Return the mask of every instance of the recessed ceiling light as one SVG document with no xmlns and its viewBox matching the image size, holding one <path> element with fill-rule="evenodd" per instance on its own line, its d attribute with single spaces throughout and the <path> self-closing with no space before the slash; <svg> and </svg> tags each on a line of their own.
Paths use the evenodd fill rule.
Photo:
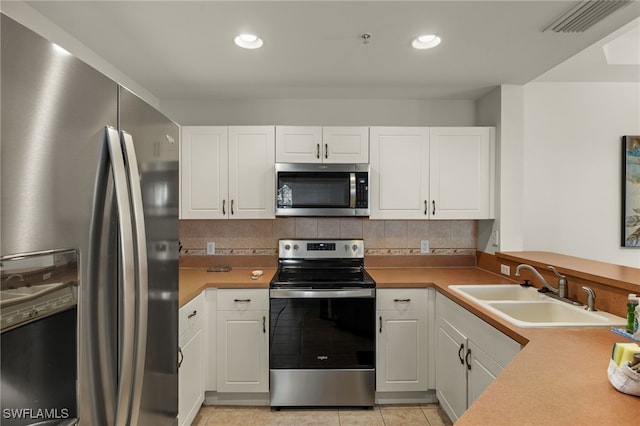
<svg viewBox="0 0 640 426">
<path fill-rule="evenodd" d="M 249 49 L 255 49 L 259 48 L 263 46 L 263 40 L 257 36 L 253 34 L 242 34 L 237 36 L 234 40 L 235 44 L 242 48 Z"/>
<path fill-rule="evenodd" d="M 412 42 L 412 46 L 416 49 L 429 49 L 435 47 L 440 44 L 441 38 L 436 35 L 430 34 L 422 35 L 415 38 Z"/>
</svg>

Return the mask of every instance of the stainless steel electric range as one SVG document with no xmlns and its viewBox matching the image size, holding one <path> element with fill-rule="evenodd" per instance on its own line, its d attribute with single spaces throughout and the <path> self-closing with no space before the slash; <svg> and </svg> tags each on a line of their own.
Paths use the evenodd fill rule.
<svg viewBox="0 0 640 426">
<path fill-rule="evenodd" d="M 375 397 L 375 283 L 364 269 L 364 244 L 362 240 L 279 240 L 279 268 L 270 284 L 270 395 L 272 407 L 305 406 L 373 406 Z"/>
</svg>

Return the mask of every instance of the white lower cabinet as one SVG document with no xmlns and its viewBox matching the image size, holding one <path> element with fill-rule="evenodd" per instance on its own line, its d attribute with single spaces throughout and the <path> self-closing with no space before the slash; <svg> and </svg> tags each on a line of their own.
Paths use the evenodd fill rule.
<svg viewBox="0 0 640 426">
<path fill-rule="evenodd" d="M 179 312 L 179 343 L 180 347 L 178 377 L 178 426 L 190 425 L 197 414 L 204 400 L 203 359 L 203 348 L 204 335 L 203 331 L 204 317 L 204 295 L 203 293 L 182 307 Z"/>
<path fill-rule="evenodd" d="M 222 393 L 233 392 L 256 393 L 269 392 L 269 364 L 268 355 L 269 339 L 269 300 L 268 289 L 217 289 L 217 308 L 216 325 L 217 353 L 216 357 L 217 369 L 217 392 Z"/>
<path fill-rule="evenodd" d="M 205 392 L 217 391 L 217 367 L 216 363 L 217 351 L 216 325 L 217 315 L 217 289 L 213 288 L 208 288 L 203 292 L 204 296 L 205 312 L 205 324 L 203 328 L 204 334 L 204 346 L 203 350 L 204 360 L 204 368 L 203 372 L 205 376 L 204 381 L 204 388 Z"/>
<path fill-rule="evenodd" d="M 428 387 L 428 330 L 427 326 L 428 318 L 428 289 L 379 289 L 376 296 L 377 336 L 376 359 L 376 392 L 414 391 L 426 391 Z"/>
<path fill-rule="evenodd" d="M 455 422 L 506 366 L 521 349 L 519 344 L 438 292 L 436 299 L 437 332 L 436 343 L 437 347 L 436 364 L 436 385 L 438 401 L 453 423 Z"/>
</svg>

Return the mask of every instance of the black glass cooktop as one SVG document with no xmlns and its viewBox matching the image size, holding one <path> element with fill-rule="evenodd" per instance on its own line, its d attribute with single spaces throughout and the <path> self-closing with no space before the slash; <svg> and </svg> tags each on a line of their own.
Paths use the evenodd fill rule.
<svg viewBox="0 0 640 426">
<path fill-rule="evenodd" d="M 354 288 L 375 288 L 375 283 L 363 267 L 332 267 L 328 265 L 314 265 L 305 267 L 281 267 L 275 275 L 271 282 L 271 288 Z"/>
</svg>

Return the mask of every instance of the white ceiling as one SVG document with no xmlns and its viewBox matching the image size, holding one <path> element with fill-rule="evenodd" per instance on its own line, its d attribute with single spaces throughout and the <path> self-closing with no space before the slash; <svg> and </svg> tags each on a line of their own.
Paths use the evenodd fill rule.
<svg viewBox="0 0 640 426">
<path fill-rule="evenodd" d="M 562 34 L 542 31 L 578 1 L 454 1 L 237 1 L 28 1 L 29 5 L 161 99 L 324 98 L 346 98 L 475 99 L 499 84 L 526 84 L 609 35 L 640 16 L 640 2 L 635 2 L 616 12 L 583 33 Z M 418 51 L 410 47 L 411 38 L 424 33 L 436 33 L 443 38 L 442 44 L 433 50 Z M 241 32 L 256 33 L 266 41 L 260 50 L 243 50 L 234 45 L 233 38 Z M 615 65 L 618 80 L 640 81 L 638 65 Z M 592 81 L 611 77 L 586 72 L 572 80 Z M 560 67 L 544 76 L 545 81 L 568 78 Z M 365 32 L 373 34 L 369 44 L 363 44 L 359 35 Z M 585 66 L 574 66 L 569 74 L 578 72 Z M 593 47 L 596 56 L 601 55 L 602 47 Z"/>
</svg>

